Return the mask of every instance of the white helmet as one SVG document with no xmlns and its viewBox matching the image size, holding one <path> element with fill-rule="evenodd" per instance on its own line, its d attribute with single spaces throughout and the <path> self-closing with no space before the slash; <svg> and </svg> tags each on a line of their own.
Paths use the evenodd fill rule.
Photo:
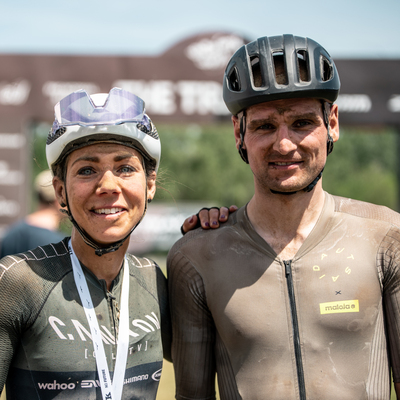
<svg viewBox="0 0 400 400">
<path fill-rule="evenodd" d="M 149 117 L 145 114 L 144 101 L 135 95 L 119 88 L 113 88 L 109 94 L 96 94 L 89 96 L 85 90 L 80 90 L 72 93 L 61 100 L 55 107 L 55 120 L 47 139 L 46 148 L 46 155 L 48 164 L 55 176 L 57 168 L 69 153 L 77 149 L 100 142 L 108 141 L 131 147 L 140 152 L 145 159 L 146 173 L 148 166 L 157 172 L 159 166 L 161 151 L 160 140 L 156 129 Z M 105 246 L 97 242 L 78 225 L 71 213 L 66 192 L 66 204 L 61 205 L 68 208 L 61 210 L 67 215 L 86 243 L 93 248 L 98 256 L 118 250 L 143 218 L 147 208 L 147 193 L 145 197 L 146 201 L 145 209 L 141 218 L 128 234 L 122 239 L 114 243 Z"/>
<path fill-rule="evenodd" d="M 85 90 L 79 90 L 63 98 L 55 107 L 55 120 L 47 139 L 46 148 L 46 155 L 48 164 L 51 170 L 55 173 L 55 166 L 73 151 L 79 148 L 93 144 L 99 141 L 113 141 L 134 148 L 140 152 L 146 160 L 151 162 L 157 172 L 159 165 L 161 153 L 161 143 L 156 128 L 150 119 L 145 113 L 144 102 L 141 98 L 129 92 L 119 88 L 114 88 L 107 94 L 94 94 L 90 96 Z"/>
</svg>

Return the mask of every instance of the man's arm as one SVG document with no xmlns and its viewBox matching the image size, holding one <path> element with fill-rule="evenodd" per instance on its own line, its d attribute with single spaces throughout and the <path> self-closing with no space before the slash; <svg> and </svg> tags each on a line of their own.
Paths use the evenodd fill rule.
<svg viewBox="0 0 400 400">
<path fill-rule="evenodd" d="M 394 383 L 395 390 L 396 394 L 397 400 L 400 400 L 400 383 Z"/>
<path fill-rule="evenodd" d="M 382 241 L 380 252 L 381 256 L 381 262 L 383 274 L 383 302 L 385 310 L 385 319 L 387 330 L 387 335 L 389 342 L 387 347 L 390 351 L 389 357 L 392 369 L 392 373 L 397 399 L 400 400 L 400 229 L 396 227 L 392 227 L 384 241 Z"/>
<path fill-rule="evenodd" d="M 206 303 L 205 290 L 202 278 L 196 270 L 184 256 L 179 252 L 172 250 L 167 259 L 169 293 L 173 333 L 172 356 L 175 371 L 176 389 L 176 399 L 215 399 L 215 357 L 214 353 L 215 335 L 215 329 L 212 317 Z"/>
</svg>

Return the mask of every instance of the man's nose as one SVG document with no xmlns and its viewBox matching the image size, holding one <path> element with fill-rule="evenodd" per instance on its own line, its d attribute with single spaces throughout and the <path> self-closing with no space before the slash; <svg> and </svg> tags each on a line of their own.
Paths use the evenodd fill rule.
<svg viewBox="0 0 400 400">
<path fill-rule="evenodd" d="M 275 140 L 273 145 L 273 149 L 283 155 L 285 155 L 293 151 L 297 148 L 297 145 L 294 143 L 292 133 L 291 135 L 290 129 L 286 126 L 285 125 L 278 127 L 278 128 L 275 133 Z"/>
</svg>

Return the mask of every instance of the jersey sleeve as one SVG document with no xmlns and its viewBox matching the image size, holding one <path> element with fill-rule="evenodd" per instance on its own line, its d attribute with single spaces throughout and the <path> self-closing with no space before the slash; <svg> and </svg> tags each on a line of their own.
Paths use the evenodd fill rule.
<svg viewBox="0 0 400 400">
<path fill-rule="evenodd" d="M 400 229 L 396 227 L 392 227 L 382 242 L 378 256 L 378 270 L 382 275 L 381 279 L 383 288 L 383 302 L 385 313 L 386 325 L 389 342 L 389 354 L 392 367 L 393 379 L 394 382 L 400 382 Z"/>
<path fill-rule="evenodd" d="M 15 268 L 17 261 L 12 257 L 4 257 L 0 262 L 0 366 L 0 390 L 2 390 L 6 381 L 10 366 L 14 355 L 17 350 L 22 333 L 31 313 L 28 308 L 29 300 L 29 291 L 27 277 L 25 273 L 25 268 Z"/>
<path fill-rule="evenodd" d="M 172 358 L 175 371 L 176 389 L 176 399 L 215 399 L 215 378 L 216 368 L 214 348 L 216 335 L 215 328 L 211 313 L 207 306 L 205 287 L 201 276 L 182 253 L 173 251 L 169 254 L 167 262 L 168 280 L 173 333 Z"/>
</svg>

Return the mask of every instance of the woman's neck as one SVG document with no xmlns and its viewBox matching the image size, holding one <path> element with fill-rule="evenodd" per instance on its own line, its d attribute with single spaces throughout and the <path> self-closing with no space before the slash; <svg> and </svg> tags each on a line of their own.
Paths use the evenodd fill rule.
<svg viewBox="0 0 400 400">
<path fill-rule="evenodd" d="M 116 251 L 99 256 L 95 254 L 95 250 L 84 242 L 79 233 L 73 228 L 71 239 L 72 246 L 76 255 L 80 262 L 92 272 L 99 279 L 106 280 L 107 289 L 110 289 L 113 281 L 118 274 L 123 264 L 124 258 L 130 241 L 127 239 L 120 248 Z"/>
</svg>

